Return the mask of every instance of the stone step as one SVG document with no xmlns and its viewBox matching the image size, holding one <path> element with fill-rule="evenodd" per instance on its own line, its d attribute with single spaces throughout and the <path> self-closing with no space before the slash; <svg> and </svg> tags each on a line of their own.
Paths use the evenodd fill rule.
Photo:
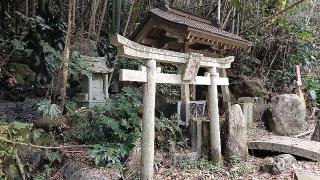
<svg viewBox="0 0 320 180">
<path fill-rule="evenodd" d="M 320 142 L 312 141 L 296 138 L 287 137 L 283 136 L 273 136 L 271 137 L 267 137 L 249 141 L 248 144 L 248 148 L 252 150 L 264 150 L 278 152 L 286 153 L 306 158 L 312 160 L 320 162 Z"/>
</svg>

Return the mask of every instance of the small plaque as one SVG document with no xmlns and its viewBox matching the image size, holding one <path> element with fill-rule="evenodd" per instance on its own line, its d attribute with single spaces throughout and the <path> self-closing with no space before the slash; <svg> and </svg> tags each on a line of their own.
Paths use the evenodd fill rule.
<svg viewBox="0 0 320 180">
<path fill-rule="evenodd" d="M 197 75 L 198 71 L 200 67 L 201 54 L 200 56 L 200 54 L 190 53 L 189 52 L 189 57 L 187 63 L 186 62 L 186 67 L 183 75 L 182 78 L 183 81 L 194 81 Z"/>
</svg>

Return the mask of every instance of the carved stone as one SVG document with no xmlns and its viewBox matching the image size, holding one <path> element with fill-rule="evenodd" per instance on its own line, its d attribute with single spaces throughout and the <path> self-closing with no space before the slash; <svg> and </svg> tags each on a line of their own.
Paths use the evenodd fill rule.
<svg viewBox="0 0 320 180">
<path fill-rule="evenodd" d="M 93 106 L 103 104 L 105 104 L 109 97 L 108 91 L 109 87 L 109 78 L 108 74 L 114 71 L 113 70 L 113 69 L 107 67 L 105 57 L 91 57 L 83 56 L 87 61 L 89 65 L 89 69 L 92 73 L 88 76 L 82 76 L 81 79 L 81 83 L 82 87 L 81 89 L 81 93 L 78 93 L 77 96 L 81 102 L 85 105 L 89 106 Z"/>
<path fill-rule="evenodd" d="M 247 137 L 247 132 L 246 125 L 247 123 L 241 109 L 240 105 L 236 104 L 236 105 L 231 106 L 229 113 L 227 128 L 227 144 L 226 149 L 228 158 L 235 157 L 241 158 L 243 159 L 247 158 L 248 154 Z"/>
</svg>

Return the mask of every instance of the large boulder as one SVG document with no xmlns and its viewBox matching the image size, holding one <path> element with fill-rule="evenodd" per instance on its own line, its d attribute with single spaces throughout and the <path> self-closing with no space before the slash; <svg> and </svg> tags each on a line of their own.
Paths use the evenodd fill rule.
<svg viewBox="0 0 320 180">
<path fill-rule="evenodd" d="M 8 68 L 11 75 L 13 75 L 14 81 L 17 85 L 27 86 L 30 85 L 34 84 L 34 83 L 36 79 L 36 73 L 31 70 L 28 65 L 24 64 L 14 63 L 12 63 L 8 65 Z M 13 81 L 12 79 L 11 81 Z"/>
<path fill-rule="evenodd" d="M 236 104 L 231 107 L 229 112 L 228 121 L 227 126 L 226 124 L 227 130 L 227 136 L 226 141 L 227 139 L 226 151 L 227 155 L 229 158 L 233 157 L 237 157 L 243 159 L 245 159 L 248 155 L 247 136 L 247 132 L 246 125 L 247 123 L 241 109 L 240 105 Z"/>
<path fill-rule="evenodd" d="M 270 108 L 265 111 L 261 119 L 265 122 L 267 129 L 273 132 L 278 135 L 289 135 L 298 134 L 303 128 L 306 122 L 305 120 L 306 114 L 306 108 L 303 102 L 301 102 L 298 95 L 292 94 L 285 94 L 281 95 L 278 95 L 271 98 Z"/>
<path fill-rule="evenodd" d="M 297 161 L 292 155 L 288 154 L 283 154 L 273 157 L 269 157 L 264 159 L 260 167 L 260 171 L 269 173 L 274 174 L 280 174 L 285 171 L 290 169 Z"/>
<path fill-rule="evenodd" d="M 19 147 L 18 150 L 18 154 L 23 164 L 29 164 L 27 165 L 31 168 L 30 169 L 36 170 L 43 166 L 43 164 L 45 160 L 45 151 L 41 149 L 29 147 Z"/>
<path fill-rule="evenodd" d="M 89 39 L 77 37 L 75 38 L 74 39 L 72 46 L 71 44 L 71 49 L 70 47 L 71 52 L 76 51 L 81 52 L 81 54 L 88 56 L 90 56 L 94 57 L 98 56 L 97 51 L 97 45 L 95 41 Z"/>
<path fill-rule="evenodd" d="M 73 176 L 72 175 L 80 169 L 80 166 L 74 161 L 70 159 L 68 160 L 67 160 L 63 167 L 63 177 L 66 179 L 71 179 L 69 178 Z"/>
<path fill-rule="evenodd" d="M 230 85 L 230 89 L 232 93 L 236 98 L 243 97 L 265 97 L 269 94 L 267 90 L 266 90 L 261 82 L 257 80 L 241 80 L 239 81 L 234 82 Z"/>
</svg>

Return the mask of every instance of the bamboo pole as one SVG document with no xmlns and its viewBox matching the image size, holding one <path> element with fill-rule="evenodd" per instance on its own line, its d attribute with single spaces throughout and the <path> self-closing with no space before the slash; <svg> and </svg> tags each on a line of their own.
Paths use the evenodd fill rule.
<svg viewBox="0 0 320 180">
<path fill-rule="evenodd" d="M 156 60 L 147 60 L 146 64 L 147 68 L 147 81 L 144 85 L 144 92 L 143 101 L 144 107 L 143 111 L 142 130 L 142 136 L 141 159 L 141 174 L 140 178 L 143 180 L 148 180 L 153 179 L 153 175 L 154 153 L 154 149 L 155 127 L 155 101 L 156 83 L 155 79 L 156 73 Z"/>
</svg>

